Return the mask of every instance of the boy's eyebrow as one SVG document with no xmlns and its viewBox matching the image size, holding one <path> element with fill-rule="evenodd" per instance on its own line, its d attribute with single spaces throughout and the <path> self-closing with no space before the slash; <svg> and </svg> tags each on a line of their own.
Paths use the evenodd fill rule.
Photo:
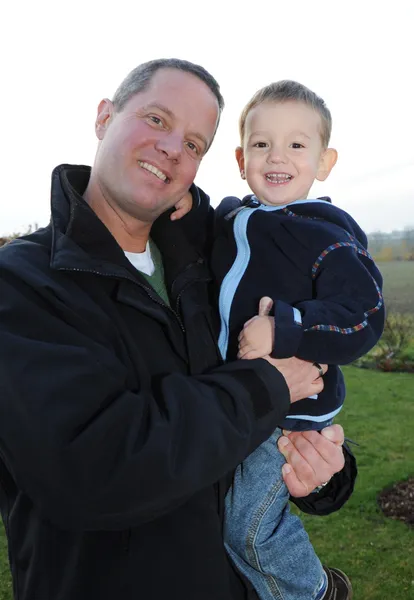
<svg viewBox="0 0 414 600">
<path fill-rule="evenodd" d="M 292 132 L 292 135 L 303 135 L 301 136 L 305 137 L 310 140 L 312 138 L 309 135 L 304 132 L 297 130 L 299 131 L 296 131 Z"/>
<path fill-rule="evenodd" d="M 153 102 L 143 108 L 144 111 L 153 108 L 155 108 L 162 111 L 168 115 L 171 119 L 174 119 L 175 117 L 174 113 L 167 107 L 157 102 Z M 205 145 L 205 149 L 207 148 L 209 144 L 207 139 L 201 134 L 196 132 L 190 132 L 190 135 L 196 137 Z"/>
<path fill-rule="evenodd" d="M 259 130 L 260 131 L 252 131 L 252 132 L 247 139 L 249 139 L 249 140 L 256 135 L 265 135 L 263 136 L 269 135 L 269 131 L 264 130 L 263 131 Z M 308 134 L 303 131 L 293 131 L 288 135 L 301 135 L 309 140 L 312 139 Z"/>
<path fill-rule="evenodd" d="M 253 137 L 257 135 L 260 136 L 266 136 L 268 135 L 268 131 L 263 130 L 258 130 L 250 133 L 247 139 L 249 140 Z"/>
<path fill-rule="evenodd" d="M 269 134 L 268 130 L 257 130 L 259 131 L 254 131 L 250 134 L 248 139 L 249 139 L 256 135 L 269 135 Z M 303 132 L 298 130 L 299 131 L 294 131 L 289 134 L 290 135 L 300 135 L 310 140 L 311 138 L 309 135 Z"/>
</svg>

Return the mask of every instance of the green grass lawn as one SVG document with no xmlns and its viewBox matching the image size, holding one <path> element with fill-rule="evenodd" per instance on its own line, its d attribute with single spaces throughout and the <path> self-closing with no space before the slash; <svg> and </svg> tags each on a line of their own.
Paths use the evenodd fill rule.
<svg viewBox="0 0 414 600">
<path fill-rule="evenodd" d="M 321 559 L 326 564 L 342 568 L 352 579 L 355 591 L 354 600 L 414 600 L 414 528 L 410 528 L 400 522 L 385 518 L 377 507 L 377 495 L 384 487 L 414 474 L 414 451 L 413 436 L 414 414 L 414 375 L 399 373 L 383 373 L 348 367 L 344 369 L 348 386 L 348 397 L 339 420 L 345 426 L 347 436 L 361 444 L 355 448 L 359 466 L 359 476 L 355 492 L 351 499 L 341 511 L 328 517 L 305 517 L 306 527 Z M 2 530 L 0 536 L 0 600 L 12 600 L 11 589 L 8 571 L 6 542 Z"/>
<path fill-rule="evenodd" d="M 382 274 L 384 279 L 384 295 L 387 307 L 394 312 L 405 312 L 414 313 L 414 261 L 393 261 L 389 262 L 382 262 L 378 263 L 378 267 Z"/>
<path fill-rule="evenodd" d="M 303 521 L 322 562 L 343 569 L 352 580 L 354 588 L 354 600 L 414 600 L 414 528 L 410 528 L 401 522 L 391 520 L 383 516 L 377 505 L 377 495 L 385 487 L 414 474 L 414 451 L 413 436 L 414 414 L 414 375 L 399 373 L 383 373 L 348 367 L 344 369 L 348 390 L 348 396 L 338 421 L 344 426 L 347 436 L 361 444 L 355 448 L 359 469 L 359 475 L 353 496 L 341 511 L 328 517 L 305 517 Z"/>
<path fill-rule="evenodd" d="M 7 554 L 7 546 L 6 537 L 5 537 L 2 524 L 0 519 L 1 528 L 0 526 L 0 600 L 12 600 L 11 583 Z"/>
</svg>

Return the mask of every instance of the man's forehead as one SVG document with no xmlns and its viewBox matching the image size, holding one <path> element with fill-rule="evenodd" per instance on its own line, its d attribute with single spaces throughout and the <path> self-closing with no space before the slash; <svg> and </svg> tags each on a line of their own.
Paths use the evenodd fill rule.
<svg viewBox="0 0 414 600">
<path fill-rule="evenodd" d="M 195 75 L 187 72 L 172 68 L 162 68 L 153 74 L 145 89 L 136 92 L 130 99 L 134 104 L 157 105 L 162 106 L 167 112 L 174 113 L 181 106 L 187 110 L 188 108 L 195 107 L 198 113 L 202 110 L 214 110 L 218 115 L 219 111 L 218 100 L 213 92 L 206 83 Z"/>
<path fill-rule="evenodd" d="M 151 110 L 161 111 L 171 119 L 185 122 L 194 134 L 202 140 L 206 147 L 211 144 L 219 117 L 219 105 L 216 96 L 204 81 L 191 73 L 172 68 L 161 68 L 152 77 L 146 88 L 134 95 L 131 99 L 134 108 L 144 111 Z"/>
<path fill-rule="evenodd" d="M 200 95 L 206 95 L 206 97 L 213 97 L 218 102 L 213 92 L 206 83 L 195 74 L 182 70 L 174 68 L 161 68 L 153 74 L 147 86 L 145 91 L 151 92 L 161 91 L 165 89 L 175 89 L 182 90 L 183 87 L 188 88 Z"/>
</svg>

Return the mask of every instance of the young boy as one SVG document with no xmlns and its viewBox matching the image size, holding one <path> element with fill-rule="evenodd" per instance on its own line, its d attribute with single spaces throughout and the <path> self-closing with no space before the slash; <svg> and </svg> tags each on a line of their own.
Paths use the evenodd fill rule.
<svg viewBox="0 0 414 600">
<path fill-rule="evenodd" d="M 276 446 L 282 428 L 290 430 L 320 430 L 329 424 L 342 407 L 345 395 L 344 381 L 339 365 L 351 362 L 370 350 L 379 340 L 383 328 L 384 308 L 381 290 L 382 278 L 368 252 L 366 235 L 348 214 L 330 203 L 329 199 L 307 199 L 314 180 L 324 181 L 337 161 L 337 151 L 328 147 L 331 130 L 331 115 L 323 100 L 301 84 L 282 80 L 259 90 L 245 107 L 240 118 L 241 145 L 235 151 L 242 179 L 246 179 L 253 193 L 242 200 L 232 197 L 225 198 L 216 210 L 216 229 L 211 265 L 220 288 L 219 299 L 221 326 L 219 344 L 223 359 L 257 358 L 270 354 L 276 358 L 295 356 L 313 362 L 323 376 L 319 363 L 329 363 L 321 395 L 294 403 L 279 429 L 238 467 L 226 501 L 225 538 L 227 551 L 238 568 L 252 583 L 261 599 L 306 600 L 346 600 L 352 597 L 351 583 L 341 571 L 323 568 L 299 519 L 289 513 L 288 493 L 282 477 L 283 458 Z M 259 300 L 266 296 L 256 317 Z"/>
</svg>

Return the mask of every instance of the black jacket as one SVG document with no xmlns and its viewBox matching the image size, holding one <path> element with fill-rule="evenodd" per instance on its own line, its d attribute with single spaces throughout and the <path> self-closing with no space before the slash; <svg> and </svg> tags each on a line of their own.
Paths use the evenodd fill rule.
<svg viewBox="0 0 414 600">
<path fill-rule="evenodd" d="M 49 226 L 0 249 L 0 506 L 7 533 L 15 597 L 21 600 L 160 600 L 167 597 L 179 600 L 240 600 L 247 597 L 247 589 L 229 564 L 223 547 L 221 529 L 223 499 L 228 485 L 228 473 L 268 436 L 289 407 L 289 396 L 283 377 L 264 360 L 221 363 L 207 292 L 210 277 L 202 258 L 185 237 L 182 223 L 171 223 L 166 215 L 153 226 L 152 236 L 162 252 L 171 308 L 167 307 L 125 257 L 113 237 L 81 197 L 91 172 L 87 167 L 58 166 L 52 180 L 52 220 Z M 336 509 L 351 494 L 355 475 L 353 461 L 348 457 L 347 467 L 317 499 L 319 513 Z M 316 509 L 311 497 L 301 503 L 310 513 Z"/>
</svg>

